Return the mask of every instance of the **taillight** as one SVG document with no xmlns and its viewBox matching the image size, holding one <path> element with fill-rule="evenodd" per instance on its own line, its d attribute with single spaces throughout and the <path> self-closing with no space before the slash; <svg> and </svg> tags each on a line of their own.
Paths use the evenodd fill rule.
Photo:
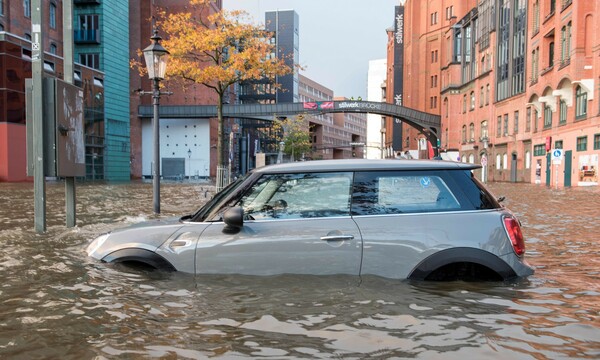
<svg viewBox="0 0 600 360">
<path fill-rule="evenodd" d="M 503 222 L 504 220 L 504 226 L 508 234 L 515 252 L 519 257 L 525 253 L 525 247 L 524 240 L 521 229 L 519 223 L 515 218 L 511 217 L 504 217 Z"/>
</svg>

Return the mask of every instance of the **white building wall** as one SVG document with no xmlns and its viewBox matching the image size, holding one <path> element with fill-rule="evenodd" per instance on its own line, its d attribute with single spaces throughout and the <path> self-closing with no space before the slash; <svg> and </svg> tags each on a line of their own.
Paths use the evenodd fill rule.
<svg viewBox="0 0 600 360">
<path fill-rule="evenodd" d="M 367 100 L 370 101 L 380 102 L 384 101 L 382 94 L 382 90 L 381 85 L 386 81 L 387 59 L 378 59 L 369 61 L 367 85 Z M 381 159 L 381 138 L 382 116 L 377 114 L 367 114 L 367 127 L 366 158 L 371 159 Z"/>
<path fill-rule="evenodd" d="M 185 159 L 185 177 L 191 176 L 208 177 L 210 169 L 210 131 L 208 119 L 160 119 L 160 154 L 161 158 L 181 158 Z M 142 176 L 146 177 L 150 177 L 152 173 L 153 151 L 154 147 L 152 122 L 149 118 L 142 123 Z M 191 150 L 191 156 L 188 155 L 188 150 Z M 163 170 L 161 165 L 161 175 Z"/>
</svg>

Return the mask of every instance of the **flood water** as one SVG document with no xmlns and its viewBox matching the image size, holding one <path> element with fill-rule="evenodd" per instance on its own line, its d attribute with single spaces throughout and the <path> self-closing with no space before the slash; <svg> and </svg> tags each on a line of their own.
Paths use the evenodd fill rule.
<svg viewBox="0 0 600 360">
<path fill-rule="evenodd" d="M 468 359 L 600 359 L 600 188 L 551 189 L 531 184 L 489 184 L 495 195 L 506 196 L 505 204 L 520 217 L 527 243 L 527 260 L 537 269 L 534 277 L 510 283 L 417 283 L 376 278 L 289 276 L 267 277 L 209 276 L 196 277 L 179 273 L 145 273 L 102 264 L 87 258 L 83 250 L 92 238 L 111 229 L 152 218 L 152 188 L 150 183 L 106 184 L 77 184 L 77 228 L 65 229 L 64 184 L 48 184 L 48 232 L 38 236 L 33 229 L 33 185 L 0 183 L 0 359 L 142 359 L 262 358 L 328 358 L 351 359 L 376 358 Z M 205 199 L 207 184 L 162 183 L 162 217 L 194 211 Z"/>
</svg>

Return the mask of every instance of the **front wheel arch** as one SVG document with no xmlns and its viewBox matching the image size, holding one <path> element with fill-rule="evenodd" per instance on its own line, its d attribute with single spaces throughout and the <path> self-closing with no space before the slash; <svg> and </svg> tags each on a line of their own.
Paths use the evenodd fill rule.
<svg viewBox="0 0 600 360">
<path fill-rule="evenodd" d="M 154 252 L 149 250 L 136 248 L 126 248 L 110 253 L 101 260 L 108 263 L 136 263 L 148 266 L 157 270 L 176 271 L 175 267 L 171 263 L 161 256 Z"/>
<path fill-rule="evenodd" d="M 486 272 L 490 271 L 498 275 L 500 279 L 505 280 L 516 277 L 515 271 L 504 261 L 497 256 L 484 250 L 472 248 L 454 248 L 439 251 L 420 262 L 412 271 L 408 277 L 411 280 L 428 280 L 435 276 L 437 270 L 444 268 L 449 270 L 453 265 L 460 266 L 470 266 L 474 269 L 480 269 Z"/>
</svg>

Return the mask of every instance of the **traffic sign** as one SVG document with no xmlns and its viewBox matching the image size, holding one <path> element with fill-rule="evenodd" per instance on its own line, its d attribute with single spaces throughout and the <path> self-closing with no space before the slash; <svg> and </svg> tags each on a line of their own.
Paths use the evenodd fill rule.
<svg viewBox="0 0 600 360">
<path fill-rule="evenodd" d="M 563 149 L 553 149 L 552 152 L 551 157 L 553 165 L 554 164 L 561 164 L 562 160 L 564 154 Z"/>
<path fill-rule="evenodd" d="M 481 165 L 483 166 L 487 166 L 487 156 L 483 155 L 481 158 Z"/>
</svg>

